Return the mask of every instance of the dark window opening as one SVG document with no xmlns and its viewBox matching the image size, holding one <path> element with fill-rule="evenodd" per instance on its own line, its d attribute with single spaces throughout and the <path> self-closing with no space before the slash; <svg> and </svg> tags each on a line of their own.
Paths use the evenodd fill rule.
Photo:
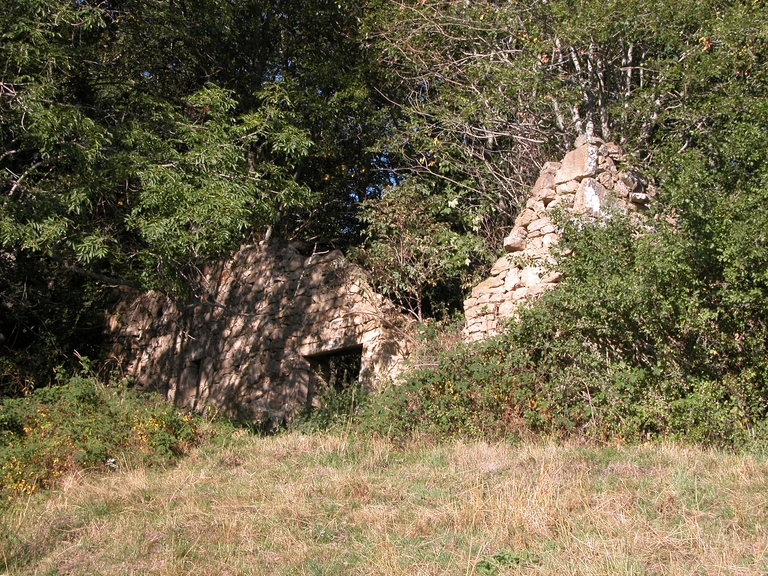
<svg viewBox="0 0 768 576">
<path fill-rule="evenodd" d="M 317 377 L 325 387 L 337 390 L 342 390 L 358 383 L 361 367 L 362 345 L 341 351 L 336 351 L 324 354 L 306 357 Z"/>
</svg>

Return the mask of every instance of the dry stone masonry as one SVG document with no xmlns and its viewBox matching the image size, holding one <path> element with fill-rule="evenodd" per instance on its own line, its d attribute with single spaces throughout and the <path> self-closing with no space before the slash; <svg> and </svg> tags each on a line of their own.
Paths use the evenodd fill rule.
<svg viewBox="0 0 768 576">
<path fill-rule="evenodd" d="M 552 269 L 553 260 L 549 249 L 559 241 L 560 232 L 551 219 L 554 210 L 558 208 L 589 217 L 598 217 L 610 210 L 641 213 L 645 211 L 655 193 L 654 187 L 648 184 L 634 170 L 622 168 L 624 157 L 619 145 L 596 140 L 577 142 L 577 148 L 569 152 L 561 162 L 549 162 L 544 165 L 524 209 L 517 218 L 512 231 L 504 240 L 506 255 L 498 259 L 491 271 L 491 276 L 475 287 L 469 299 L 464 302 L 467 338 L 474 341 L 497 334 L 502 320 L 513 317 L 518 306 L 527 298 L 534 297 L 556 286 L 562 275 Z"/>
<path fill-rule="evenodd" d="M 243 247 L 230 261 L 211 264 L 201 274 L 206 300 L 180 304 L 157 292 L 124 294 L 108 319 L 113 356 L 140 389 L 157 389 L 178 405 L 200 411 L 213 408 L 226 415 L 255 422 L 281 422 L 312 400 L 317 377 L 311 366 L 324 356 L 352 351 L 361 354 L 360 384 L 369 387 L 379 378 L 395 377 L 407 352 L 397 327 L 401 320 L 391 304 L 371 290 L 361 270 L 348 264 L 339 250 L 305 256 L 289 245 Z"/>
</svg>

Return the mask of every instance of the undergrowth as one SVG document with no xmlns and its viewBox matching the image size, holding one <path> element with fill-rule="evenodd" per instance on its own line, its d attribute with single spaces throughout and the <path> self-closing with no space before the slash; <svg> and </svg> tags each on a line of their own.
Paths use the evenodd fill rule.
<svg viewBox="0 0 768 576">
<path fill-rule="evenodd" d="M 698 278 L 674 234 L 640 234 L 630 220 L 617 215 L 598 226 L 576 220 L 559 222 L 564 230 L 558 265 L 564 276 L 558 288 L 517 311 L 517 316 L 500 335 L 478 343 L 427 341 L 400 382 L 379 393 L 361 423 L 389 433 L 427 432 L 439 436 L 501 438 L 533 436 L 589 438 L 608 442 L 671 439 L 714 447 L 762 449 L 768 430 L 768 364 L 765 347 L 768 340 L 768 310 L 763 299 L 748 300 L 739 286 Z M 715 306 L 726 298 L 738 303 L 726 313 Z"/>
<path fill-rule="evenodd" d="M 621 362 L 607 362 L 596 355 L 579 354 L 567 365 L 552 366 L 563 357 L 567 342 L 555 343 L 544 361 L 535 361 L 530 350 L 516 345 L 514 332 L 474 344 L 460 343 L 449 349 L 433 350 L 428 362 L 408 372 L 400 381 L 375 394 L 355 417 L 362 428 L 392 435 L 430 434 L 436 437 L 465 437 L 489 439 L 572 438 L 576 437 L 601 441 L 632 443 L 668 439 L 720 447 L 756 449 L 766 437 L 766 423 L 762 416 L 760 399 L 747 375 L 736 375 L 720 380 L 692 379 L 687 382 L 673 379 L 660 370 L 636 368 Z"/>
<path fill-rule="evenodd" d="M 132 391 L 125 380 L 106 383 L 91 375 L 87 360 L 80 374 L 67 378 L 59 377 L 59 384 L 35 390 L 26 397 L 0 400 L 0 500 L 6 501 L 20 495 L 28 495 L 54 485 L 59 477 L 68 472 L 87 469 L 108 472 L 123 466 L 168 464 L 183 454 L 199 440 L 198 421 L 192 416 L 182 413 L 158 396 Z"/>
</svg>

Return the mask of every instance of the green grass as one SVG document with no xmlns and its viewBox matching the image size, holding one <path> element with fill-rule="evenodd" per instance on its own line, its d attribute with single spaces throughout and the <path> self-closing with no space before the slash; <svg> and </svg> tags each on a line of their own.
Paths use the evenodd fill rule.
<svg viewBox="0 0 768 576">
<path fill-rule="evenodd" d="M 295 432 L 266 438 L 224 427 L 171 468 L 149 468 L 127 464 L 110 473 L 75 473 L 63 476 L 57 488 L 13 501 L 4 511 L 0 522 L 0 569 L 9 574 L 272 574 L 295 575 L 334 574 L 627 574 L 765 574 L 768 570 L 768 464 L 762 458 L 668 444 L 602 447 L 575 444 L 452 442 L 440 444 L 421 438 L 397 446 L 386 439 L 327 433 L 307 435 Z"/>
</svg>

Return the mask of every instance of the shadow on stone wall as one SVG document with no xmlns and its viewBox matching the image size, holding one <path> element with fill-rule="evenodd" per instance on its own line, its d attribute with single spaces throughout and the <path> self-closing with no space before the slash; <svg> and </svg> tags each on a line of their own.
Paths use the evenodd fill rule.
<svg viewBox="0 0 768 576">
<path fill-rule="evenodd" d="M 156 389 L 177 405 L 202 412 L 214 410 L 227 416 L 254 423 L 281 422 L 312 401 L 315 373 L 310 359 L 355 348 L 361 349 L 360 385 L 371 389 L 380 380 L 397 377 L 408 350 L 398 331 L 405 321 L 388 301 L 373 292 L 361 270 L 347 263 L 339 250 L 303 256 L 291 245 L 245 246 L 228 261 L 208 264 L 199 274 L 203 296 L 198 302 L 176 303 L 162 293 L 125 293 L 108 319 L 112 356 L 139 389 Z"/>
</svg>

